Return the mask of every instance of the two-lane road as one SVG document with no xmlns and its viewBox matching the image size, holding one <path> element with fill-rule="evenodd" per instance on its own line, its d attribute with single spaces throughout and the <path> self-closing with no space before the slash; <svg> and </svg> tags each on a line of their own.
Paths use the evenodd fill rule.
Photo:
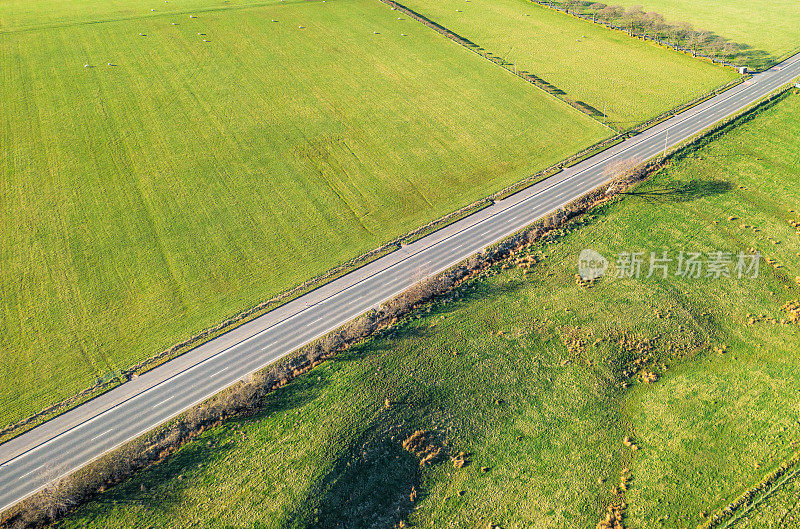
<svg viewBox="0 0 800 529">
<path fill-rule="evenodd" d="M 57 477 L 63 476 L 160 424 L 214 394 L 412 286 L 419 279 L 445 269 L 513 233 L 604 183 L 606 166 L 630 158 L 646 160 L 749 105 L 800 75 L 800 56 L 796 56 L 738 86 L 566 170 L 544 181 L 332 282 L 56 418 L 0 446 L 0 512 L 38 490 Z"/>
</svg>

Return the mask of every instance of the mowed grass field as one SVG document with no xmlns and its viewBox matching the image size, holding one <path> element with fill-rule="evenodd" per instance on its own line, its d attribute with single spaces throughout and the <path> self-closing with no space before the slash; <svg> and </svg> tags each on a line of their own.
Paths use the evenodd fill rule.
<svg viewBox="0 0 800 529">
<path fill-rule="evenodd" d="M 565 97 L 588 104 L 608 116 L 608 123 L 619 129 L 624 130 L 702 95 L 734 79 L 737 74 L 731 69 L 723 68 L 595 24 L 546 8 L 525 0 L 408 0 L 402 4 L 468 39 L 485 50 L 550 83 L 565 93 Z"/>
<path fill-rule="evenodd" d="M 792 53 L 800 52 L 800 3 L 792 0 L 622 0 L 610 3 L 628 6 L 642 5 L 645 10 L 659 12 L 672 22 L 686 22 L 698 29 L 710 30 L 733 41 L 747 44 L 754 48 L 767 52 L 777 59 Z"/>
<path fill-rule="evenodd" d="M 526 252 L 539 262 L 529 269 L 497 267 L 434 305 L 268 396 L 259 415 L 229 422 L 189 444 L 161 464 L 108 491 L 61 523 L 59 527 L 203 526 L 314 527 L 390 527 L 402 519 L 415 527 L 486 527 L 490 523 L 507 528 L 594 528 L 611 501 L 627 502 L 626 528 L 693 528 L 755 484 L 798 448 L 800 440 L 800 325 L 786 323 L 785 302 L 800 299 L 799 235 L 790 222 L 800 223 L 800 157 L 794 140 L 800 132 L 800 96 L 794 95 L 676 162 L 623 199 L 596 209 L 556 237 L 536 244 Z M 614 255 L 624 252 L 713 252 L 748 252 L 752 247 L 764 254 L 757 277 L 686 278 L 660 275 L 617 278 Z M 468 454 L 469 465 L 456 469 L 448 459 L 425 467 L 401 445 L 414 430 L 425 430 L 446 455 Z M 796 486 L 793 481 L 754 512 L 778 527 L 796 527 Z M 578 256 L 585 247 L 598 251 L 611 261 L 608 275 L 589 287 L 575 282 Z M 615 496 L 623 472 L 627 490 Z M 649 384 L 641 380 L 643 372 L 657 377 Z"/>
<path fill-rule="evenodd" d="M 415 22 L 399 20 L 389 7 L 372 0 L 336 0 L 210 11 L 196 15 L 153 16 L 145 2 L 134 2 L 143 15 L 123 20 L 0 33 L 0 293 L 0 425 L 12 423 L 93 384 L 96 379 L 147 358 L 177 342 L 400 235 L 534 173 L 612 134 L 610 129 Z"/>
<path fill-rule="evenodd" d="M 151 0 L 60 0 L 51 2 L 43 0 L 4 0 L 0 6 L 0 32 L 10 32 L 61 26 L 70 26 L 95 23 L 100 21 L 141 19 L 147 17 L 157 18 L 167 15 L 182 15 L 184 19 L 189 13 L 196 14 L 208 11 L 229 10 L 243 7 L 264 6 L 278 3 L 282 0 L 171 0 L 167 1 Z"/>
</svg>

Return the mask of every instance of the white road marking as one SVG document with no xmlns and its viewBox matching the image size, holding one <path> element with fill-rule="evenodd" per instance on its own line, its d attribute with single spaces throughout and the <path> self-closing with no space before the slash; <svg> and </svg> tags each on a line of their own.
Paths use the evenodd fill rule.
<svg viewBox="0 0 800 529">
<path fill-rule="evenodd" d="M 20 480 L 33 473 L 39 470 L 44 467 L 44 465 L 40 465 L 40 466 L 30 471 L 23 475 L 18 478 Z"/>
<path fill-rule="evenodd" d="M 153 406 L 152 407 L 153 409 L 158 407 L 165 403 L 166 402 L 174 398 L 174 395 L 173 395 L 161 401 Z"/>
<path fill-rule="evenodd" d="M 108 433 L 113 431 L 113 427 L 112 429 L 107 430 L 100 434 L 90 439 L 90 441 L 94 441 L 94 440 L 99 438 L 103 436 Z"/>
<path fill-rule="evenodd" d="M 212 378 L 218 375 L 229 368 L 231 366 L 227 366 L 209 376 L 209 378 Z"/>
</svg>

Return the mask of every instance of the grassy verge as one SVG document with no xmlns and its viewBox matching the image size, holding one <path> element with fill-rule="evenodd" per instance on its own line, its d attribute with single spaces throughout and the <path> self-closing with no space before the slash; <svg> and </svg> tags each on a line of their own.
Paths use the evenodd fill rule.
<svg viewBox="0 0 800 529">
<path fill-rule="evenodd" d="M 800 373 L 796 350 L 800 329 L 784 306 L 798 297 L 800 198 L 796 182 L 800 160 L 793 140 L 800 131 L 800 99 L 790 96 L 712 142 L 689 152 L 621 200 L 600 207 L 571 226 L 467 284 L 444 299 L 268 396 L 258 416 L 233 421 L 206 433 L 157 466 L 108 491 L 60 525 L 89 527 L 167 525 L 179 515 L 184 522 L 219 527 L 242 524 L 276 527 L 391 525 L 403 519 L 416 526 L 594 527 L 611 502 L 626 501 L 626 524 L 635 527 L 687 527 L 699 524 L 757 483 L 794 452 L 800 436 Z M 752 247 L 765 254 L 758 277 L 646 277 L 616 277 L 615 254 L 629 252 L 748 252 Z M 575 280 L 578 254 L 589 247 L 610 259 L 608 275 L 592 283 Z M 437 463 L 420 466 L 420 450 L 405 442 L 418 430 L 428 432 L 425 442 L 442 450 Z M 456 465 L 447 458 L 463 452 L 467 465 Z"/>
<path fill-rule="evenodd" d="M 780 481 L 770 489 L 768 494 L 760 498 L 752 507 L 742 510 L 743 512 L 735 514 L 732 520 L 718 527 L 725 528 L 748 529 L 764 528 L 777 529 L 788 529 L 797 526 L 800 521 L 800 474 L 796 468 L 786 479 Z"/>
<path fill-rule="evenodd" d="M 0 62 L 6 75 L 0 82 L 0 134 L 5 141 L 0 159 L 1 261 L 0 424 L 13 423 L 122 371 L 215 324 L 399 236 L 539 171 L 611 134 L 599 124 L 421 26 L 397 19 L 387 6 L 366 0 L 288 3 L 207 11 L 190 18 L 183 13 L 159 14 L 137 4 L 135 16 L 88 24 L 83 7 L 67 1 L 47 4 L 66 25 L 0 33 Z M 18 3 L 3 4 L 6 21 L 13 6 L 23 11 L 33 5 Z"/>
</svg>

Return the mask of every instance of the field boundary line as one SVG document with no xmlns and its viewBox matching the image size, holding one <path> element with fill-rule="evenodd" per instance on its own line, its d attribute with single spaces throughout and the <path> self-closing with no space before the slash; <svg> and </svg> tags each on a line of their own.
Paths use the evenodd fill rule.
<svg viewBox="0 0 800 529">
<path fill-rule="evenodd" d="M 627 129 L 611 126 L 622 122 L 606 121 L 602 112 L 585 102 L 566 97 L 567 92 L 538 76 L 525 70 L 519 70 L 505 59 L 490 52 L 478 44 L 431 19 L 394 0 L 378 0 L 400 11 L 474 53 L 533 85 L 559 100 L 617 132 L 622 133 L 634 134 L 668 119 L 679 113 L 689 109 L 749 79 L 748 75 L 743 75 L 692 100 L 644 121 L 635 123 L 631 128 Z M 592 22 L 612 30 L 623 31 L 614 26 L 592 21 L 557 8 L 539 0 L 528 0 L 542 7 L 552 9 L 560 13 Z M 630 38 L 639 38 L 638 36 L 625 34 Z M 734 67 L 726 63 L 717 63 L 729 67 Z M 675 49 L 670 46 L 663 45 L 667 49 Z M 694 56 L 702 61 L 703 57 Z M 653 41 L 659 45 L 661 41 Z"/>
<path fill-rule="evenodd" d="M 503 58 L 493 54 L 481 46 L 429 18 L 394 0 L 378 0 L 403 13 L 488 61 L 498 66 L 519 78 L 531 84 L 555 98 L 584 114 L 601 123 L 606 127 L 612 130 L 617 130 L 605 123 L 597 116 L 603 116 L 598 110 L 586 103 L 577 101 L 561 96 L 558 92 L 567 93 L 544 79 L 526 71 L 520 71 L 510 66 Z"/>
</svg>

